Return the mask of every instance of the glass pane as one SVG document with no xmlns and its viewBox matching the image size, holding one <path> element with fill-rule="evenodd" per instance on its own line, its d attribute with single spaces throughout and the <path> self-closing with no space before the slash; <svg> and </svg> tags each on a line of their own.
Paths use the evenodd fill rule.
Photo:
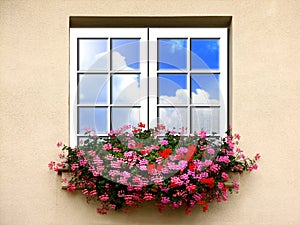
<svg viewBox="0 0 300 225">
<path fill-rule="evenodd" d="M 199 69 L 219 69 L 219 40 L 217 39 L 191 39 L 191 66 L 192 70 Z"/>
<path fill-rule="evenodd" d="M 120 129 L 122 126 L 127 125 L 132 125 L 136 126 L 140 121 L 140 109 L 136 107 L 132 108 L 118 107 L 114 107 L 112 108 L 111 117 L 112 128 L 113 130 Z"/>
<path fill-rule="evenodd" d="M 158 42 L 158 69 L 161 70 L 186 70 L 187 66 L 187 40 L 185 39 L 159 39 Z"/>
<path fill-rule="evenodd" d="M 219 104 L 219 75 L 209 74 L 194 74 L 191 79 L 192 103 L 201 104 Z"/>
<path fill-rule="evenodd" d="M 176 129 L 174 130 L 178 131 L 183 128 L 187 128 L 187 110 L 186 108 L 182 108 L 176 107 L 178 108 L 172 107 L 159 107 L 158 111 L 159 113 L 159 117 L 158 121 L 160 125 L 161 124 L 165 125 L 167 129 L 171 130 Z"/>
<path fill-rule="evenodd" d="M 78 112 L 79 123 L 78 132 L 82 134 L 86 132 L 86 130 L 93 130 L 97 132 L 95 133 L 106 133 L 108 132 L 107 125 L 107 108 L 93 107 L 79 107 Z"/>
<path fill-rule="evenodd" d="M 187 89 L 187 76 L 185 75 L 173 74 L 164 74 L 166 75 L 159 74 L 158 77 L 158 89 L 159 103 L 162 104 L 186 104 L 188 103 L 189 95 Z"/>
<path fill-rule="evenodd" d="M 139 70 L 140 66 L 140 40 L 138 39 L 112 39 L 112 69 L 115 70 Z"/>
<path fill-rule="evenodd" d="M 112 78 L 112 103 L 114 104 L 118 103 L 129 104 L 133 104 L 138 105 L 141 96 L 140 91 L 140 75 L 133 75 L 125 74 L 123 75 L 113 75 Z"/>
<path fill-rule="evenodd" d="M 219 108 L 192 108 L 191 118 L 192 126 L 192 132 L 204 130 L 211 134 L 212 132 L 219 133 Z"/>
<path fill-rule="evenodd" d="M 79 69 L 82 70 L 108 70 L 109 54 L 107 47 L 107 39 L 80 39 L 79 42 Z"/>
<path fill-rule="evenodd" d="M 78 87 L 79 85 L 78 102 L 81 104 L 107 104 L 108 100 L 107 95 L 108 75 L 90 75 L 80 74 L 79 77 L 79 82 Z"/>
</svg>

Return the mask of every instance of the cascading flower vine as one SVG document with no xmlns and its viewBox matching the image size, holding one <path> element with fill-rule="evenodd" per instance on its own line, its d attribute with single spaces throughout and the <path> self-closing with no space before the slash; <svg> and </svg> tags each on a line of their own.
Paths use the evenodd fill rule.
<svg viewBox="0 0 300 225">
<path fill-rule="evenodd" d="M 256 161 L 261 157 L 258 153 L 253 159 L 246 157 L 241 149 L 237 147 L 240 138 L 238 134 L 232 134 L 230 128 L 226 133 L 226 137 L 222 138 L 207 136 L 205 131 L 196 132 L 192 135 L 185 136 L 180 133 L 165 130 L 165 126 L 161 125 L 154 129 L 145 129 L 144 123 L 139 123 L 137 127 L 127 125 L 118 130 L 110 131 L 107 138 L 96 137 L 92 131 L 88 131 L 89 138 L 82 142 L 79 146 L 72 148 L 58 142 L 56 146 L 61 147 L 63 152 L 59 154 L 60 162 L 51 161 L 48 165 L 50 170 L 58 172 L 62 169 L 66 169 L 73 174 L 70 180 L 65 179 L 61 181 L 68 184 L 67 190 L 71 192 L 79 189 L 86 197 L 88 202 L 92 200 L 99 201 L 98 213 L 105 214 L 110 210 L 120 210 L 127 212 L 139 207 L 146 201 L 155 201 L 159 211 L 163 211 L 168 206 L 174 209 L 184 207 L 188 215 L 195 206 L 200 205 L 205 213 L 208 209 L 208 203 L 214 200 L 219 202 L 228 200 L 228 194 L 234 190 L 238 190 L 239 186 L 236 180 L 232 180 L 232 185 L 228 185 L 229 173 L 240 173 L 257 169 Z"/>
</svg>

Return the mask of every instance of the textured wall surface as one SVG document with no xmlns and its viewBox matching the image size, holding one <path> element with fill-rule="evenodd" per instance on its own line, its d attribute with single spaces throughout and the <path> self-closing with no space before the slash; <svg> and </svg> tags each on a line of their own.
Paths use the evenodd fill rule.
<svg viewBox="0 0 300 225">
<path fill-rule="evenodd" d="M 31 0 L 0 0 L 0 152 L 0 225 L 32 225 L 105 224 L 109 225 L 120 224 L 158 225 L 211 224 L 229 225 L 240 224 L 268 224 L 278 225 L 285 224 L 300 225 L 300 200 L 299 196 L 300 184 L 299 176 L 300 166 L 300 118 L 300 78 L 299 74 L 300 48 L 299 38 L 300 4 L 298 0 L 248 0 L 192 0 L 188 1 L 178 0 L 153 1 L 139 0 L 53 0 L 49 1 Z M 241 189 L 239 194 L 230 196 L 229 200 L 221 204 L 211 204 L 210 210 L 205 213 L 195 210 L 190 216 L 183 216 L 184 212 L 170 210 L 160 215 L 151 203 L 131 214 L 115 213 L 104 216 L 97 215 L 94 205 L 88 205 L 80 194 L 74 195 L 60 189 L 59 177 L 48 171 L 47 165 L 50 160 L 56 160 L 58 152 L 55 143 L 59 140 L 68 143 L 68 133 L 69 40 L 69 16 L 165 16 L 187 16 L 226 15 L 233 16 L 232 26 L 231 85 L 231 117 L 234 130 L 242 135 L 241 146 L 248 155 L 253 155 L 258 151 L 263 155 L 259 170 L 251 174 L 245 174 L 241 179 Z"/>
</svg>

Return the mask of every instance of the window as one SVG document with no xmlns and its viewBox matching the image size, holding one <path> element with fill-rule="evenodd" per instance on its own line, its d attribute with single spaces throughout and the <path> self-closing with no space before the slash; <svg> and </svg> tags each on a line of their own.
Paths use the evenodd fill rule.
<svg viewBox="0 0 300 225">
<path fill-rule="evenodd" d="M 117 129 L 126 124 L 136 124 L 141 121 L 148 127 L 154 127 L 161 123 L 170 129 L 178 129 L 185 128 L 184 132 L 187 134 L 204 129 L 211 133 L 223 134 L 227 127 L 228 70 L 227 45 L 227 28 L 71 28 L 70 39 L 70 144 L 74 146 L 84 136 L 85 128 L 91 128 L 100 136 L 106 136 L 110 129 Z"/>
</svg>

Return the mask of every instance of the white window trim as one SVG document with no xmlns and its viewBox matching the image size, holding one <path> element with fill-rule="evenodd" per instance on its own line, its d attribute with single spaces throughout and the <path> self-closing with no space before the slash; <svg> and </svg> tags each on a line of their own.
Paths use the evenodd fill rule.
<svg viewBox="0 0 300 225">
<path fill-rule="evenodd" d="M 219 71 L 196 71 L 200 73 L 211 73 L 216 72 L 220 74 L 219 84 L 220 86 L 220 119 L 219 124 L 221 137 L 227 129 L 228 121 L 228 45 L 227 28 L 70 28 L 70 104 L 70 146 L 77 146 L 77 136 L 78 124 L 77 111 L 78 107 L 77 100 L 77 79 L 78 73 L 92 72 L 90 71 L 77 71 L 77 55 L 78 47 L 77 38 L 140 38 L 141 43 L 148 43 L 140 45 L 140 74 L 142 82 L 149 79 L 150 84 L 144 84 L 143 92 L 148 96 L 149 104 L 145 98 L 140 107 L 145 111 L 149 113 L 149 115 L 145 115 L 145 113 L 140 113 L 141 119 L 142 122 L 146 123 L 146 127 L 149 127 L 148 121 L 149 122 L 157 124 L 157 98 L 153 98 L 150 96 L 157 96 L 157 46 L 155 46 L 158 38 L 187 38 L 188 40 L 191 38 L 219 38 Z M 110 110 L 108 110 L 107 120 L 110 121 Z M 188 69 L 187 72 L 189 73 L 190 62 L 187 62 Z M 114 72 L 110 70 L 110 74 Z M 190 126 L 190 122 L 188 119 L 188 123 Z M 187 48 L 189 49 L 189 42 Z M 149 47 L 149 43 L 152 45 Z"/>
</svg>

